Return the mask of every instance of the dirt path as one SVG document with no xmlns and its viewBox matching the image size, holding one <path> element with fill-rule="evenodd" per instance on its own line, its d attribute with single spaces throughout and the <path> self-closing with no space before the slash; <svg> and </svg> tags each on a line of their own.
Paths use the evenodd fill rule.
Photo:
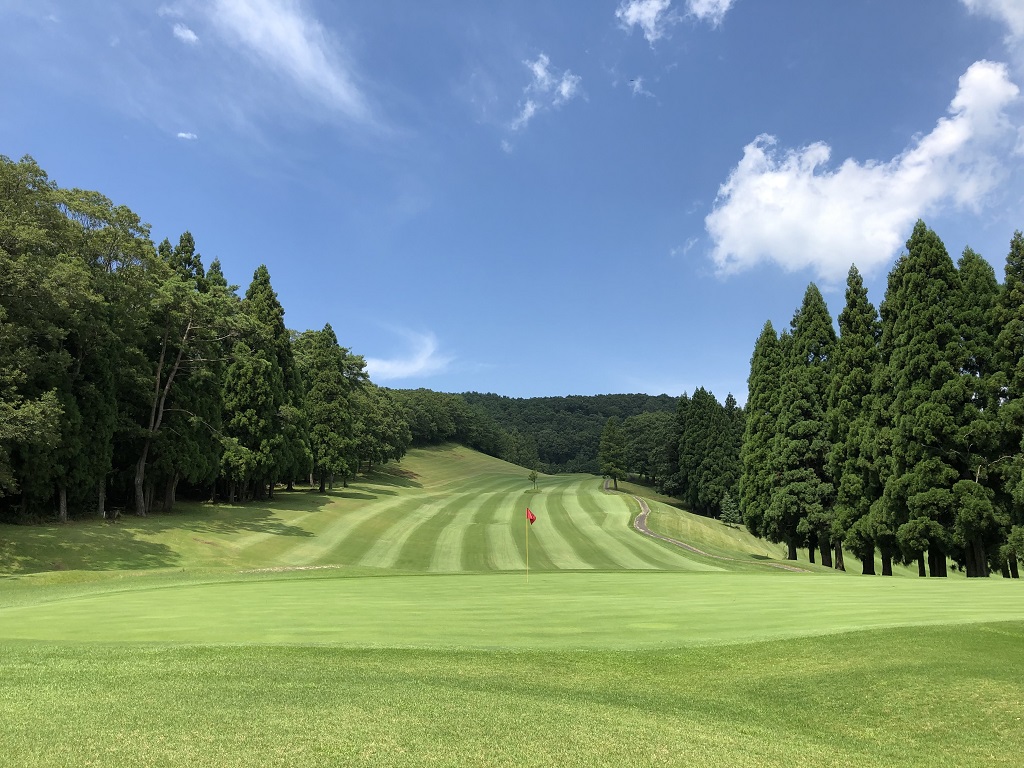
<svg viewBox="0 0 1024 768">
<path fill-rule="evenodd" d="M 668 543 L 699 555 L 716 560 L 734 562 L 751 563 L 793 572 L 808 573 L 806 569 L 781 563 L 744 560 L 711 554 L 682 541 L 653 532 L 647 525 L 647 518 L 651 510 L 645 500 L 638 496 L 632 496 L 640 505 L 641 511 L 634 520 L 633 526 L 636 531 L 642 534 Z M 604 491 L 609 492 L 609 480 L 604 481 Z"/>
</svg>

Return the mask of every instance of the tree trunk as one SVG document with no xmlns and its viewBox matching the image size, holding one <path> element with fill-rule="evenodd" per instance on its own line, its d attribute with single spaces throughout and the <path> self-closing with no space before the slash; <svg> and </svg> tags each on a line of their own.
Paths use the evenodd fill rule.
<svg viewBox="0 0 1024 768">
<path fill-rule="evenodd" d="M 153 500 L 155 493 L 155 487 L 153 481 L 147 481 L 145 485 L 144 501 L 145 505 L 145 509 L 147 513 L 153 510 Z"/>
<path fill-rule="evenodd" d="M 787 541 L 788 549 L 787 559 L 791 561 L 795 561 L 798 559 L 797 548 L 796 544 L 794 540 Z"/>
<path fill-rule="evenodd" d="M 967 578 L 972 578 L 978 575 L 978 570 L 973 546 L 973 542 L 968 542 L 964 554 L 964 563 Z"/>
<path fill-rule="evenodd" d="M 882 553 L 881 557 L 882 563 L 882 576 L 893 576 L 892 567 L 892 556 L 886 553 Z"/>
<path fill-rule="evenodd" d="M 985 551 L 984 544 L 980 536 L 974 539 L 973 543 L 975 555 L 975 560 L 977 572 L 976 577 L 989 577 L 988 559 Z"/>
<path fill-rule="evenodd" d="M 923 552 L 918 554 L 918 565 L 919 577 L 926 577 L 927 573 L 925 561 L 925 556 Z"/>
<path fill-rule="evenodd" d="M 841 543 L 837 543 L 835 546 L 834 561 L 834 568 L 837 570 L 846 572 L 843 551 Z"/>
<path fill-rule="evenodd" d="M 819 541 L 819 547 L 821 563 L 824 567 L 833 568 L 832 555 L 832 550 L 830 542 L 825 538 L 821 538 Z"/>
<path fill-rule="evenodd" d="M 137 516 L 146 516 L 147 510 L 145 495 L 145 470 L 151 441 L 148 437 L 144 443 L 137 465 L 134 481 L 135 499 L 135 512 Z"/>
<path fill-rule="evenodd" d="M 235 504 L 235 494 L 236 484 L 235 480 L 230 480 L 228 483 L 227 493 L 228 497 L 228 504 Z"/>
<path fill-rule="evenodd" d="M 58 518 L 61 523 L 68 523 L 67 491 L 66 486 L 63 485 L 58 488 Z"/>
<path fill-rule="evenodd" d="M 105 478 L 100 480 L 98 487 L 98 505 L 97 510 L 101 519 L 106 519 L 107 515 L 105 507 Z"/>
<path fill-rule="evenodd" d="M 1012 555 L 1008 558 L 1009 570 L 1010 570 L 1011 578 L 1018 579 L 1019 577 L 1018 564 L 1018 560 L 1016 555 Z"/>
<path fill-rule="evenodd" d="M 172 476 L 168 477 L 165 489 L 163 508 L 166 513 L 172 511 L 175 502 L 176 488 L 179 480 L 179 476 L 176 471 Z"/>
<path fill-rule="evenodd" d="M 809 543 L 807 548 L 808 554 L 808 559 L 809 563 L 814 564 L 815 562 L 815 547 L 813 543 Z"/>
<path fill-rule="evenodd" d="M 1008 561 L 1004 561 L 1001 565 L 1001 574 L 1003 578 L 1007 579 L 1011 578 L 1011 576 L 1009 568 Z"/>
<path fill-rule="evenodd" d="M 876 575 L 875 568 L 874 557 L 873 552 L 871 555 L 861 558 L 862 564 L 862 575 Z"/>
<path fill-rule="evenodd" d="M 319 490 L 319 494 L 326 494 L 326 473 L 321 473 L 320 477 Z"/>
<path fill-rule="evenodd" d="M 943 577 L 947 576 L 946 569 L 945 554 L 936 549 L 929 549 L 928 554 L 929 573 L 931 577 Z"/>
</svg>

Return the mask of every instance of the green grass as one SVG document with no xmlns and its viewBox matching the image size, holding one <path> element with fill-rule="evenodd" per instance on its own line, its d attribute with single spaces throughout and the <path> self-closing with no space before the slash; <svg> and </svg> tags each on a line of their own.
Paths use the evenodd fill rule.
<svg viewBox="0 0 1024 768">
<path fill-rule="evenodd" d="M 0 528 L 0 637 L 0 764 L 27 766 L 452 766 L 1017 765 L 1024 748 L 1024 596 L 1018 581 L 869 578 L 811 567 L 806 573 L 785 573 L 769 566 L 784 554 L 778 548 L 649 496 L 652 526 L 728 560 L 701 557 L 640 536 L 628 525 L 639 508 L 629 493 L 604 493 L 600 479 L 583 476 L 543 477 L 535 493 L 522 470 L 459 448 L 412 452 L 404 462 L 334 494 L 280 493 L 272 504 L 236 507 L 185 504 L 175 514 L 58 526 Z M 530 531 L 530 578 L 526 581 L 523 509 L 529 504 L 539 519 Z"/>
<path fill-rule="evenodd" d="M 1024 623 L 863 631 L 849 635 L 636 653 L 604 651 L 493 651 L 346 649 L 329 646 L 146 646 L 6 645 L 0 661 L 0 754 L 18 766 L 98 765 L 209 766 L 792 766 L 980 766 L 1017 766 L 1024 746 L 1021 693 Z"/>
<path fill-rule="evenodd" d="M 305 491 L 276 493 L 274 501 L 240 506 L 179 503 L 172 514 L 156 514 L 146 519 L 123 515 L 115 525 L 94 520 L 29 527 L 0 526 L 0 573 L 17 574 L 57 570 L 109 570 L 288 567 L 323 565 L 445 573 L 525 570 L 526 563 L 525 507 L 530 506 L 539 520 L 530 530 L 530 570 L 729 570 L 729 566 L 668 546 L 643 540 L 628 528 L 637 505 L 629 496 L 604 494 L 601 479 L 586 475 L 543 476 L 536 491 L 527 480 L 526 470 L 459 447 L 412 451 L 399 467 L 387 466 L 350 487 L 322 495 Z M 766 551 L 756 539 L 736 534 L 735 547 Z"/>
</svg>

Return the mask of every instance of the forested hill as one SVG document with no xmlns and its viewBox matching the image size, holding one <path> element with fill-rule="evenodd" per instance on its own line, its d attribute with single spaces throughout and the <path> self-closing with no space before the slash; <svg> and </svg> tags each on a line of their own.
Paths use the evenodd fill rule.
<svg viewBox="0 0 1024 768">
<path fill-rule="evenodd" d="M 468 404 L 478 407 L 491 417 L 501 430 L 509 435 L 509 459 L 525 466 L 536 466 L 547 473 L 570 472 L 599 472 L 598 452 L 602 430 L 610 417 L 626 418 L 649 412 L 676 413 L 678 398 L 666 395 L 620 394 L 585 396 L 514 398 L 493 394 L 471 392 L 461 395 Z"/>
</svg>

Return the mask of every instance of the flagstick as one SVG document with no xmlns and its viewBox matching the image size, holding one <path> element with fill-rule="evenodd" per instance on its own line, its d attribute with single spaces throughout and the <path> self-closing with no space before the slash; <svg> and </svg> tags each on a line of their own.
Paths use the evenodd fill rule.
<svg viewBox="0 0 1024 768">
<path fill-rule="evenodd" d="M 530 526 L 528 517 L 524 519 L 526 527 L 525 531 L 526 535 L 526 580 L 528 585 L 529 577 L 529 530 Z"/>
</svg>

